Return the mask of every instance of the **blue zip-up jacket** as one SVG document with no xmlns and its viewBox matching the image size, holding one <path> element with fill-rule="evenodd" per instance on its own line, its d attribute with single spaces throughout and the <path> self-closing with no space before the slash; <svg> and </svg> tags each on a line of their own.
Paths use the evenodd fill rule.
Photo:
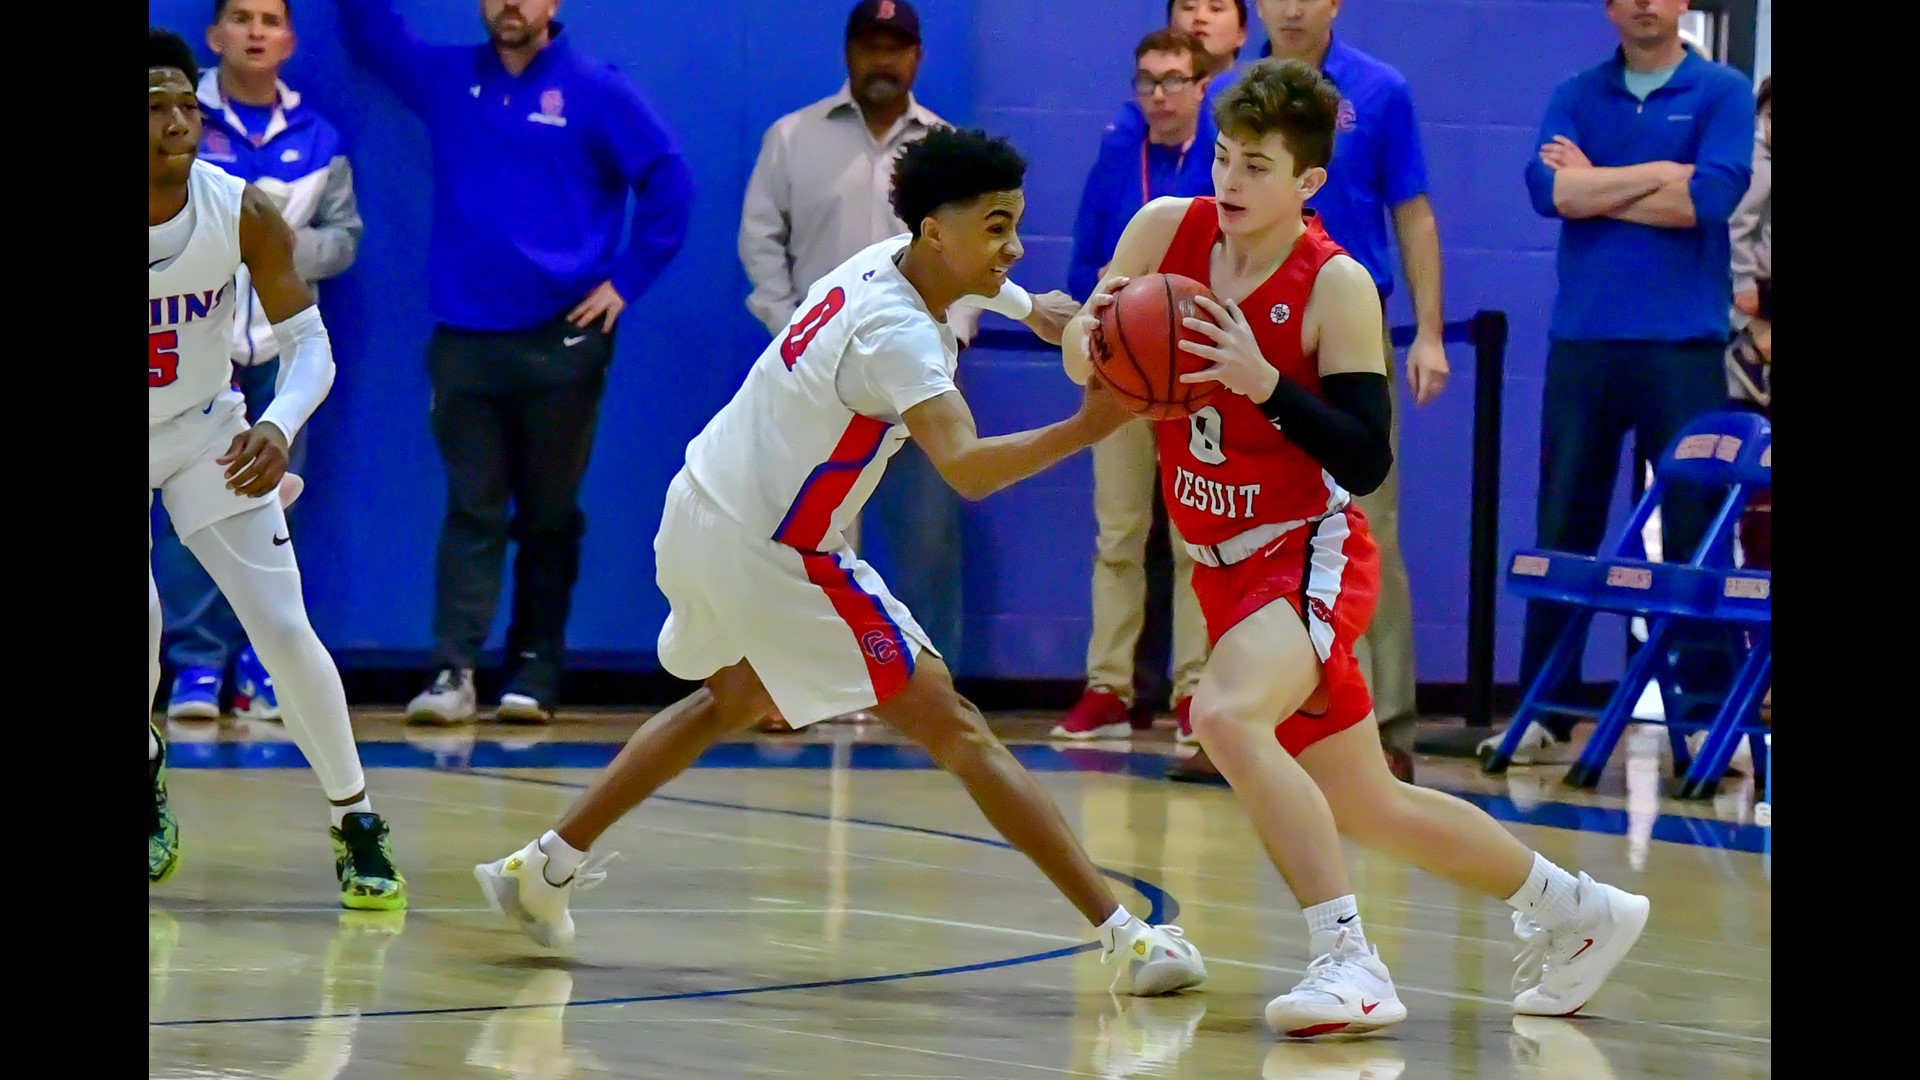
<svg viewBox="0 0 1920 1080">
<path fill-rule="evenodd" d="M 351 171 L 338 131 L 324 118 L 303 103 L 300 95 L 282 83 L 270 121 L 256 143 L 220 90 L 218 69 L 205 71 L 196 92 L 204 119 L 199 158 L 252 185 L 269 198 L 294 233 L 294 268 L 310 285 L 343 272 L 353 264 L 364 228 L 357 206 Z M 232 360 L 243 367 L 266 363 L 278 357 L 280 345 L 241 267 L 244 301 L 236 321 Z"/>
<path fill-rule="evenodd" d="M 1537 149 L 1559 134 L 1576 143 L 1595 167 L 1618 167 L 1663 160 L 1695 165 L 1689 188 L 1697 223 L 1686 229 L 1656 227 L 1601 217 L 1563 221 L 1557 251 L 1558 286 L 1549 333 L 1554 339 L 1677 341 L 1726 338 L 1730 330 L 1731 280 L 1729 218 L 1749 187 L 1754 131 L 1753 89 L 1747 78 L 1732 69 L 1700 58 L 1690 49 L 1666 84 L 1641 101 L 1626 89 L 1623 53 L 1563 82 L 1554 90 L 1525 175 L 1533 206 L 1542 216 L 1559 217 L 1553 201 L 1554 171 L 1538 160 Z"/>
<path fill-rule="evenodd" d="M 491 45 L 429 45 L 416 38 L 389 0 L 340 0 L 342 28 L 350 52 L 389 84 L 430 129 L 435 194 L 429 267 L 431 311 L 440 322 L 465 329 L 496 331 L 525 330 L 562 316 L 606 280 L 630 304 L 646 290 L 680 249 L 686 237 L 693 195 L 692 179 L 672 134 L 631 83 L 612 67 L 575 52 L 560 22 L 551 23 L 552 39 L 518 78 L 507 73 Z M 617 252 L 628 190 L 635 195 L 628 248 Z"/>
<path fill-rule="evenodd" d="M 1076 299 L 1088 297 L 1099 280 L 1098 271 L 1110 261 L 1126 225 L 1151 197 L 1174 196 L 1179 198 L 1212 194 L 1211 172 L 1216 134 L 1210 105 L 1203 105 L 1193 141 L 1185 153 L 1178 147 L 1149 144 L 1145 116 L 1136 103 L 1126 103 L 1121 116 L 1105 130 L 1095 165 L 1087 177 L 1076 218 L 1067 289 Z M 1146 148 L 1146 192 L 1142 191 L 1141 150 Z"/>
</svg>

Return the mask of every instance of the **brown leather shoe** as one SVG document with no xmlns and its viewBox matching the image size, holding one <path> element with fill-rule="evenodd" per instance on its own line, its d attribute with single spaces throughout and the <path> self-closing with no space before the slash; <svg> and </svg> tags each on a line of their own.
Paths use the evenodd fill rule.
<svg viewBox="0 0 1920 1080">
<path fill-rule="evenodd" d="M 790 734 L 796 731 L 776 709 L 755 724 L 752 729 L 757 733 L 770 734 Z"/>
<path fill-rule="evenodd" d="M 1224 778 L 1208 757 L 1204 748 L 1199 748 L 1193 755 L 1175 760 L 1169 767 L 1166 776 L 1170 781 L 1225 784 Z"/>
<path fill-rule="evenodd" d="M 1383 744 L 1383 749 L 1390 771 L 1397 780 L 1409 784 L 1414 784 L 1414 765 L 1410 754 L 1399 748 Z"/>
</svg>

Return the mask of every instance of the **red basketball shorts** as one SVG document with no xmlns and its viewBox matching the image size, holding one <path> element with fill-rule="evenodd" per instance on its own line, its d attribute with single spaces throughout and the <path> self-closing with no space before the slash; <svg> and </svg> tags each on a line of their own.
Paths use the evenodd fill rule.
<svg viewBox="0 0 1920 1080">
<path fill-rule="evenodd" d="M 1354 643 L 1367 631 L 1376 605 L 1379 583 L 1378 555 L 1363 513 L 1351 506 L 1344 511 L 1290 530 L 1264 550 L 1229 566 L 1215 567 L 1196 562 L 1192 583 L 1206 623 L 1210 644 L 1216 644 L 1233 626 L 1269 604 L 1285 600 L 1302 619 L 1322 666 L 1321 686 L 1298 711 L 1275 726 L 1278 740 L 1293 756 L 1322 739 L 1364 721 L 1374 707 L 1353 652 Z"/>
</svg>

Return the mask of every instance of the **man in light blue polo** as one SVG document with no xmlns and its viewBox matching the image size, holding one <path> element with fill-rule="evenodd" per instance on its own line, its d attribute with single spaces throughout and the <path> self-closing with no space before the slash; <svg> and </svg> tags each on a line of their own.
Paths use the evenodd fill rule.
<svg viewBox="0 0 1920 1080">
<path fill-rule="evenodd" d="M 1723 355 L 1730 331 L 1731 285 L 1729 218 L 1749 186 L 1753 139 L 1753 91 L 1747 77 L 1689 51 L 1677 28 L 1687 0 L 1606 0 L 1605 8 L 1622 44 L 1610 58 L 1558 85 L 1547 106 L 1536 157 L 1526 165 L 1526 184 L 1536 212 L 1562 221 L 1557 258 L 1559 286 L 1553 310 L 1543 398 L 1537 546 L 1593 554 L 1601 543 L 1627 431 L 1649 459 L 1660 454 L 1687 421 L 1726 404 Z M 1565 625 L 1565 610 L 1529 603 L 1519 678 L 1531 684 Z M 1689 554 L 1709 525 L 1709 508 L 1679 497 L 1662 505 L 1664 551 Z M 1571 718 L 1557 718 L 1548 725 L 1531 725 L 1513 762 L 1542 763 L 1570 757 Z M 1712 676 L 1684 663 L 1678 677 L 1684 686 Z M 1548 687 L 1549 700 L 1564 700 L 1570 687 Z"/>
<path fill-rule="evenodd" d="M 1396 69 L 1334 38 L 1332 28 L 1342 0 L 1259 0 L 1257 12 L 1268 34 L 1271 55 L 1314 64 L 1337 86 L 1342 98 L 1334 151 L 1326 183 L 1307 205 L 1319 215 L 1328 234 L 1370 272 L 1384 304 L 1394 289 L 1394 245 L 1388 236 L 1389 216 L 1415 314 L 1417 334 L 1407 354 L 1406 373 L 1415 406 L 1423 406 L 1443 391 L 1450 373 L 1444 349 L 1440 247 L 1412 100 L 1406 81 Z M 1354 650 L 1375 701 L 1390 762 L 1400 779 L 1412 781 L 1411 753 L 1417 718 L 1410 586 L 1398 540 L 1399 470 L 1396 466 L 1378 490 L 1355 500 L 1368 519 L 1380 555 L 1380 593 L 1372 627 Z M 1395 407 L 1391 438 L 1397 463 L 1400 408 Z M 1395 353 L 1389 339 L 1382 342 L 1389 374 L 1394 370 Z"/>
</svg>

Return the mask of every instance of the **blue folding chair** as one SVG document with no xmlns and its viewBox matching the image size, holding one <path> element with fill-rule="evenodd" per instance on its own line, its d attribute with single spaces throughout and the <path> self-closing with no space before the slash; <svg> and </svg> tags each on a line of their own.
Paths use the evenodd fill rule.
<svg viewBox="0 0 1920 1080">
<path fill-rule="evenodd" d="M 1504 772 L 1530 723 L 1549 712 L 1597 718 L 1596 728 L 1580 758 L 1565 777 L 1569 785 L 1594 787 L 1629 721 L 1633 707 L 1650 681 L 1659 679 L 1677 774 L 1685 771 L 1681 797 L 1710 797 L 1742 737 L 1749 736 L 1756 769 L 1765 769 L 1765 747 L 1757 721 L 1758 705 L 1770 681 L 1770 572 L 1733 569 L 1732 533 L 1748 500 L 1757 490 L 1771 486 L 1771 422 L 1751 412 L 1705 414 L 1685 427 L 1654 466 L 1655 479 L 1624 526 L 1610 537 L 1596 557 L 1544 550 L 1517 551 L 1510 563 L 1506 583 L 1515 596 L 1572 606 L 1574 613 L 1526 692 L 1500 744 L 1483 762 L 1486 773 Z M 1645 617 L 1649 632 L 1604 708 L 1596 711 L 1546 699 L 1545 689 L 1559 685 L 1577 664 L 1579 647 L 1594 616 L 1603 612 Z M 1673 690 L 1671 650 L 1676 630 L 1687 624 L 1725 627 L 1728 639 L 1746 642 L 1732 685 L 1724 694 L 1706 698 Z M 1719 495 L 1719 509 L 1700 542 L 1685 563 L 1647 561 L 1640 538 L 1652 512 L 1675 486 Z M 1709 732 L 1697 761 L 1686 751 L 1685 732 L 1704 728 Z M 1715 706 L 1710 722 L 1692 722 L 1690 709 L 1703 700 Z"/>
</svg>

